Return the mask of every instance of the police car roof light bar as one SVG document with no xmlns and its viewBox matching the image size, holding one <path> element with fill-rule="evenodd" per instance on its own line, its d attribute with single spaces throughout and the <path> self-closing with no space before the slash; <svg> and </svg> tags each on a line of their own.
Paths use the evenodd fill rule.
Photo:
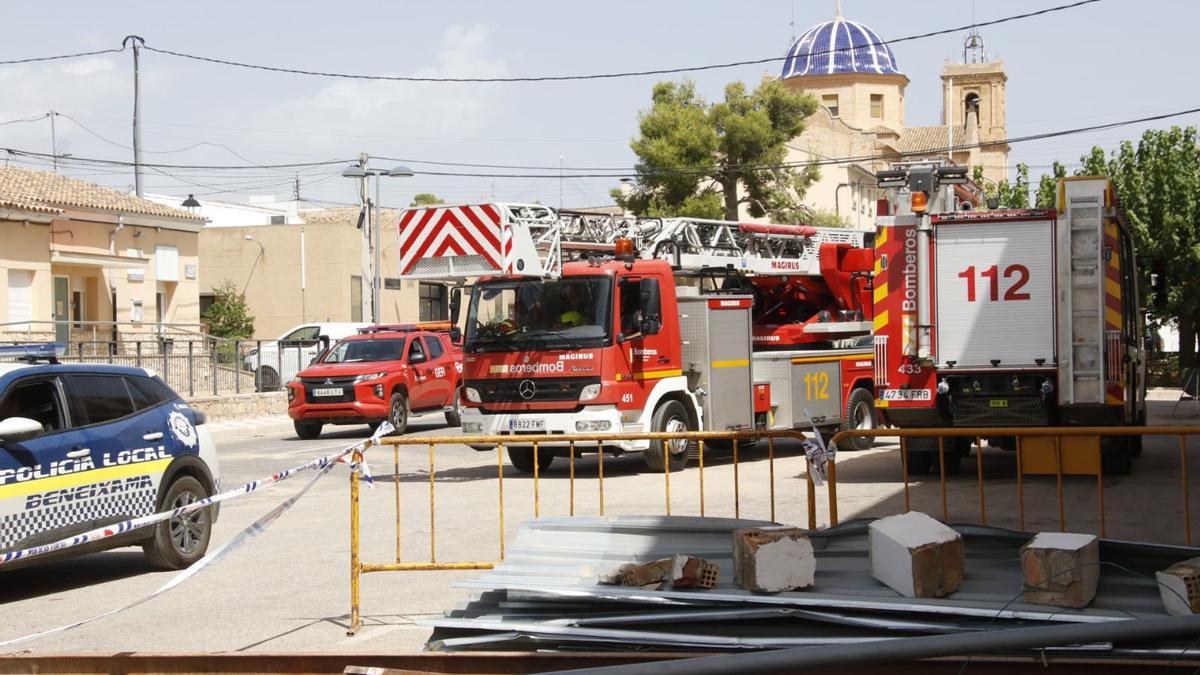
<svg viewBox="0 0 1200 675">
<path fill-rule="evenodd" d="M 0 346 L 0 359 L 14 359 L 31 363 L 39 361 L 46 361 L 52 364 L 59 364 L 59 359 L 66 351 L 66 345 L 62 343 L 34 343 L 32 344 Z"/>
</svg>

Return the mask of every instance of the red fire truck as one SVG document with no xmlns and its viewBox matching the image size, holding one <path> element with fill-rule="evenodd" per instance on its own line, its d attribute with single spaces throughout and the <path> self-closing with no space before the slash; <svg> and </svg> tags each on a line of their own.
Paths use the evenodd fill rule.
<svg viewBox="0 0 1200 675">
<path fill-rule="evenodd" d="M 1060 180 L 1057 210 L 962 210 L 954 197 L 953 186 L 966 180 L 962 167 L 915 165 L 879 173 L 880 187 L 897 188 L 889 214 L 878 217 L 874 286 L 875 372 L 877 404 L 898 427 L 1003 427 L 1057 425 L 1139 425 L 1145 423 L 1144 349 L 1133 242 L 1109 180 L 1082 176 Z M 1104 473 L 1127 473 L 1140 442 L 1113 437 L 1099 440 Z M 1025 439 L 1021 445 L 1026 471 L 1052 473 L 1053 439 Z M 938 470 L 937 437 L 909 441 L 908 468 L 914 474 Z M 974 440 L 946 438 L 943 442 L 947 469 L 954 472 Z M 1095 453 L 1072 447 L 1078 441 L 1063 439 L 1066 461 L 1085 464 Z M 990 444 L 1015 450 L 1015 437 L 993 436 Z M 1078 473 L 1092 473 L 1100 467 L 1082 467 Z"/>
<path fill-rule="evenodd" d="M 829 427 L 875 425 L 870 348 L 833 349 L 834 341 L 870 332 L 869 272 L 872 258 L 868 235 L 861 231 L 688 219 L 624 219 L 565 214 L 537 205 L 484 204 L 411 209 L 400 216 L 401 275 L 409 278 L 474 279 L 465 325 L 462 426 L 465 433 L 511 436 L 507 452 L 518 470 L 533 471 L 534 454 L 521 435 L 574 433 Z M 604 443 L 605 452 L 641 451 L 649 468 L 678 470 L 687 465 L 689 444 L 672 442 L 666 451 L 643 440 Z M 541 443 L 536 461 L 543 468 L 566 450 L 567 443 Z"/>
</svg>

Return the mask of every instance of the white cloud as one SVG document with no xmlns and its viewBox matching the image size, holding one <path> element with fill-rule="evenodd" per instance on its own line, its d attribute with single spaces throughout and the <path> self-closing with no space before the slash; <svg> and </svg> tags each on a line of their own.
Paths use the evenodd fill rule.
<svg viewBox="0 0 1200 675">
<path fill-rule="evenodd" d="M 498 102 L 499 88 L 485 83 L 428 83 L 381 81 L 339 80 L 309 95 L 293 99 L 263 110 L 258 126 L 288 129 L 322 131 L 338 134 L 423 137 L 468 135 L 486 124 L 491 110 Z M 491 53 L 491 29 L 485 26 L 450 26 L 443 32 L 434 63 L 411 72 L 386 74 L 418 77 L 502 77 L 508 74 L 507 62 Z M 309 135 L 295 140 L 315 152 L 346 151 L 346 138 Z"/>
<path fill-rule="evenodd" d="M 105 57 L 92 56 L 73 61 L 69 61 L 61 67 L 62 72 L 72 75 L 84 77 L 97 73 L 107 71 L 111 71 L 115 69 L 115 64 L 112 59 Z"/>
</svg>

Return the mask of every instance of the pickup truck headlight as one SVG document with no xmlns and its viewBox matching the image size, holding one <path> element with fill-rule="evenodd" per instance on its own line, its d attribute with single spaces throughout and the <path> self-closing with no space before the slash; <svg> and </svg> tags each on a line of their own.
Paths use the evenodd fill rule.
<svg viewBox="0 0 1200 675">
<path fill-rule="evenodd" d="M 357 384 L 366 381 L 384 378 L 390 374 L 385 371 L 383 372 L 363 374 L 356 377 L 353 384 Z"/>
<path fill-rule="evenodd" d="M 601 384 L 597 383 L 586 385 L 581 391 L 579 401 L 589 401 L 598 398 L 601 392 Z"/>
<path fill-rule="evenodd" d="M 463 392 L 465 398 L 469 401 L 475 403 L 481 403 L 481 397 L 479 392 L 475 388 L 469 387 L 464 387 Z"/>
<path fill-rule="evenodd" d="M 294 401 L 296 396 L 296 388 L 292 386 L 286 387 L 287 391 L 288 402 L 290 403 Z"/>
</svg>

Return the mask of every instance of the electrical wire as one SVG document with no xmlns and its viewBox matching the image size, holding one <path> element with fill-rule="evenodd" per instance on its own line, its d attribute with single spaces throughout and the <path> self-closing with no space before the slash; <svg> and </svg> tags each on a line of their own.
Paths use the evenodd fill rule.
<svg viewBox="0 0 1200 675">
<path fill-rule="evenodd" d="M 762 64 L 786 60 L 788 56 L 746 60 L 707 65 L 579 75 L 504 77 L 429 77 L 356 74 L 262 65 L 197 55 L 166 49 L 160 49 L 145 43 L 144 50 L 191 60 L 250 69 L 298 75 L 359 80 L 437 83 L 518 83 L 592 80 L 688 73 Z M 890 40 L 886 40 L 812 53 L 816 56 L 872 46 L 891 45 L 1015 21 L 1067 10 L 1096 3 L 1102 0 L 1079 0 L 1071 3 L 967 25 L 937 30 Z"/>
<path fill-rule="evenodd" d="M 726 168 L 742 170 L 778 170 L 813 165 L 822 166 L 892 159 L 896 157 L 910 157 L 1015 144 L 1107 130 L 1141 123 L 1159 121 L 1200 112 L 1200 106 L 1189 109 L 1126 120 L 969 144 L 930 148 L 919 152 L 897 153 L 885 153 L 805 161 L 764 164 L 733 164 Z M 517 174 L 432 171 L 419 171 L 417 175 L 430 176 L 537 179 L 584 178 L 623 178 L 639 173 L 635 168 L 598 173 L 551 173 L 543 174 L 523 173 Z M 262 168 L 309 168 L 348 164 L 353 160 L 330 160 L 332 161 L 270 165 L 242 165 L 238 166 L 190 165 L 143 163 L 141 167 L 149 169 L 204 169 L 229 171 Z M 74 164 L 131 167 L 136 166 L 132 162 L 94 158 L 64 157 L 59 155 L 59 161 L 68 159 Z M 712 169 L 665 168 L 643 174 L 676 175 L 702 175 L 710 173 Z M 10 156 L 40 159 L 44 161 L 55 159 L 56 155 L 1 147 Z"/>
<path fill-rule="evenodd" d="M 45 113 L 40 115 L 31 117 L 11 120 L 3 122 L 0 122 L 0 126 L 9 125 L 19 123 L 39 121 L 48 118 L 50 113 Z"/>
<path fill-rule="evenodd" d="M 12 60 L 4 60 L 0 61 L 0 65 L 13 65 L 69 59 L 99 55 L 120 53 L 124 51 L 124 47 L 117 49 L 110 49 L 94 51 L 42 57 L 36 57 Z"/>
</svg>

